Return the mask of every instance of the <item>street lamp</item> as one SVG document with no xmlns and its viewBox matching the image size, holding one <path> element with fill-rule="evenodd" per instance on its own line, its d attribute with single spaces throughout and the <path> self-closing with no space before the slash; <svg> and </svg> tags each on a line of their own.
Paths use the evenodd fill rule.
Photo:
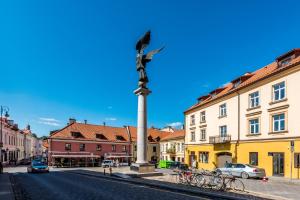
<svg viewBox="0 0 300 200">
<path fill-rule="evenodd" d="M 0 127 L 0 163 L 2 163 L 2 151 L 3 143 L 2 139 L 3 129 L 2 125 L 3 127 L 3 113 L 6 118 L 10 117 L 9 116 L 8 111 L 9 113 L 9 108 L 6 106 L 0 106 L 0 112 L 1 116 L 0 120 L 1 118 L 0 122 L 1 120 L 0 124 L 1 122 Z"/>
</svg>

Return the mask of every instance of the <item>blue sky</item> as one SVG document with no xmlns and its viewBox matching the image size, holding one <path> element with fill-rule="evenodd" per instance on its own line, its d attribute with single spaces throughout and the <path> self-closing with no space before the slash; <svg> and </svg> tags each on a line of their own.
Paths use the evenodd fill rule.
<svg viewBox="0 0 300 200">
<path fill-rule="evenodd" d="M 300 46 L 299 1 L 220 1 L 198 1 L 194 0 L 178 1 L 95 1 L 63 1 L 59 0 L 47 1 L 11 1 L 0 2 L 0 67 L 1 71 L 0 104 L 9 106 L 11 116 L 22 128 L 28 123 L 39 136 L 48 134 L 50 130 L 61 128 L 66 124 L 69 117 L 74 117 L 80 121 L 86 119 L 91 123 L 102 124 L 104 120 L 108 125 L 118 126 L 127 125 L 136 125 L 137 105 L 137 97 L 132 93 L 137 86 L 138 75 L 135 69 L 135 41 L 148 29 L 152 29 L 152 40 L 149 50 L 165 45 L 166 47 L 148 66 L 148 71 L 152 93 L 148 98 L 149 126 L 161 127 L 176 122 L 183 122 L 183 111 L 196 102 L 196 98 L 248 71 L 252 71 L 273 61 L 276 57 L 289 50 Z"/>
</svg>

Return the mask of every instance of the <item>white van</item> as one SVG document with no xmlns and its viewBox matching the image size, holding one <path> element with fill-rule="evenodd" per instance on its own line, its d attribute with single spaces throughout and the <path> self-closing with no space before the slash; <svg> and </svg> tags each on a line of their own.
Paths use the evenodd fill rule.
<svg viewBox="0 0 300 200">
<path fill-rule="evenodd" d="M 113 161 L 111 160 L 104 160 L 102 163 L 102 167 L 104 168 L 109 167 L 113 167 L 114 165 Z"/>
</svg>

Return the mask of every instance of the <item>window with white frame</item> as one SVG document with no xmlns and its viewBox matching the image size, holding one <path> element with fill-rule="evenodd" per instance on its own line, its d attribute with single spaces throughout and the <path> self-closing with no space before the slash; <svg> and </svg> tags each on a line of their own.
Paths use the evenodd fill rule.
<svg viewBox="0 0 300 200">
<path fill-rule="evenodd" d="M 220 133 L 220 137 L 226 137 L 227 135 L 227 127 L 225 124 L 224 126 L 220 126 L 219 129 Z"/>
<path fill-rule="evenodd" d="M 260 105 L 259 96 L 259 92 L 257 91 L 255 92 L 250 94 L 249 97 L 249 107 L 252 108 L 258 107 Z"/>
<path fill-rule="evenodd" d="M 284 131 L 286 129 L 285 118 L 285 114 L 283 113 L 281 114 L 277 114 L 272 116 L 273 124 L 273 132 L 277 132 Z"/>
<path fill-rule="evenodd" d="M 219 116 L 222 117 L 226 116 L 227 115 L 227 111 L 226 104 L 222 104 L 221 106 L 220 104 L 219 111 Z"/>
<path fill-rule="evenodd" d="M 184 143 L 181 143 L 181 152 L 185 151 L 184 150 Z"/>
<path fill-rule="evenodd" d="M 202 111 L 200 114 L 200 122 L 205 122 L 206 120 L 206 115 L 205 111 Z"/>
<path fill-rule="evenodd" d="M 250 119 L 249 122 L 249 130 L 250 134 L 258 134 L 260 130 L 259 129 L 259 119 L 257 118 L 255 119 Z"/>
<path fill-rule="evenodd" d="M 194 142 L 195 140 L 195 131 L 191 131 L 191 141 Z"/>
<path fill-rule="evenodd" d="M 190 118 L 190 125 L 195 125 L 195 115 L 191 115 Z"/>
<path fill-rule="evenodd" d="M 209 156 L 209 152 L 199 152 L 199 162 L 202 163 L 208 163 Z"/>
<path fill-rule="evenodd" d="M 273 85 L 273 101 L 278 101 L 284 99 L 286 96 L 286 91 L 285 82 L 283 82 Z"/>
<path fill-rule="evenodd" d="M 206 140 L 206 129 L 201 129 L 200 132 L 200 140 Z"/>
</svg>

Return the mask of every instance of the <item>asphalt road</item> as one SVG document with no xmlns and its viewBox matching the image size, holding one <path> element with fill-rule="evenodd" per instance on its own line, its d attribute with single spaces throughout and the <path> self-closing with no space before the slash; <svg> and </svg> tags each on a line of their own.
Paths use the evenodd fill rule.
<svg viewBox="0 0 300 200">
<path fill-rule="evenodd" d="M 131 199 L 129 200 L 137 199 L 141 200 L 153 199 L 157 200 L 162 199 L 166 200 L 170 199 L 175 200 L 181 200 L 208 199 L 206 198 L 191 196 L 179 193 L 156 189 L 141 185 L 137 185 L 129 183 L 106 179 L 92 177 L 76 174 L 72 174 L 64 172 L 49 172 L 51 173 L 37 174 L 18 173 L 14 174 L 14 179 L 16 183 L 16 186 L 22 188 L 25 199 L 38 200 L 80 200 L 104 200 L 109 199 L 116 200 Z"/>
</svg>

